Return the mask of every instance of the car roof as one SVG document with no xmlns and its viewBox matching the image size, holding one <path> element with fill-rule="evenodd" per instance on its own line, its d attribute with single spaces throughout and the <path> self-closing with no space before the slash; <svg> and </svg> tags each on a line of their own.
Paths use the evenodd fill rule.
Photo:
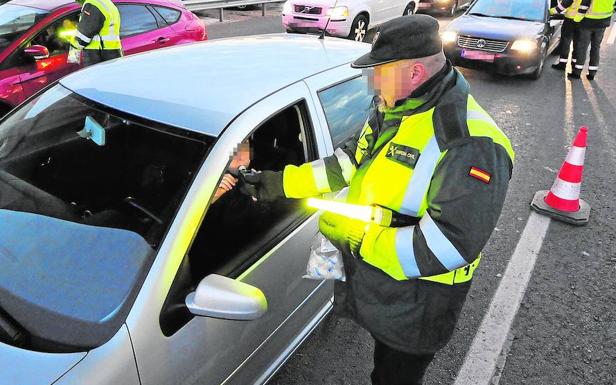
<svg viewBox="0 0 616 385">
<path fill-rule="evenodd" d="M 127 113 L 158 122 L 218 137 L 223 129 L 240 113 L 266 96 L 307 77 L 334 67 L 345 65 L 370 50 L 370 45 L 336 38 L 319 39 L 313 35 L 270 34 L 246 37 L 215 40 L 153 51 L 99 64 L 70 75 L 59 81 L 63 86 L 88 99 Z"/>
<path fill-rule="evenodd" d="M 76 0 L 12 0 L 9 4 L 25 6 L 51 11 L 61 7 L 74 4 L 77 5 Z M 154 4 L 173 4 L 178 5 L 179 1 L 175 0 L 159 1 L 155 0 L 151 2 Z M 129 0 L 131 1 L 124 0 L 120 1 L 116 0 L 111 0 L 115 2 L 150 3 L 150 0 Z"/>
</svg>

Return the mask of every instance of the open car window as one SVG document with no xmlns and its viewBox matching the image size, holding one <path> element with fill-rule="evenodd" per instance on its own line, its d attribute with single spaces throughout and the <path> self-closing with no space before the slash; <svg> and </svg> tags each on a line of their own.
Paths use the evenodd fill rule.
<svg viewBox="0 0 616 385">
<path fill-rule="evenodd" d="M 155 254 L 209 148 L 212 139 L 199 134 L 138 120 L 83 99 L 58 84 L 8 116 L 0 125 L 0 215 L 3 219 L 0 228 L 0 246 L 9 253 L 0 253 L 0 263 L 4 271 L 25 272 L 0 276 L 0 307 L 23 327 L 23 332 L 36 336 L 27 348 L 50 351 L 83 350 L 100 345 L 113 335 L 122 322 Z M 24 270 L 19 261 L 30 266 L 55 266 L 50 270 Z M 101 293 L 107 293 L 107 298 L 97 298 Z M 9 255 L 23 256 L 16 260 Z M 83 295 L 75 300 L 76 292 Z M 58 331 L 71 330 L 70 334 Z"/>
<path fill-rule="evenodd" d="M 310 214 L 301 200 L 282 199 L 269 203 L 255 201 L 243 192 L 241 180 L 236 176 L 238 167 L 243 166 L 248 169 L 282 171 L 287 164 L 300 165 L 315 158 L 313 147 L 308 142 L 312 142 L 305 103 L 301 102 L 285 109 L 266 120 L 241 143 L 229 151 L 231 157 L 227 168 L 223 174 L 215 176 L 221 181 L 225 178 L 234 178 L 236 186 L 222 194 L 218 190 L 214 195 L 171 290 L 161 315 L 161 327 L 165 335 L 171 335 L 190 320 L 190 315 L 182 310 L 183 299 L 190 288 L 195 288 L 203 278 L 211 273 L 236 278 L 249 268 L 306 219 Z"/>
</svg>

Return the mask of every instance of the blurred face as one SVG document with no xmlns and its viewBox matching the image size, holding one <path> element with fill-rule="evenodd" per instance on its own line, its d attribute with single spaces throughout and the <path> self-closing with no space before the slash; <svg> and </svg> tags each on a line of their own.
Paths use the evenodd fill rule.
<svg viewBox="0 0 616 385">
<path fill-rule="evenodd" d="M 374 91 L 376 93 L 382 97 L 388 107 L 394 106 L 395 102 L 406 98 L 427 79 L 427 73 L 423 64 L 412 60 L 402 60 L 376 66 L 365 71 L 369 79 L 369 83 Z"/>
<path fill-rule="evenodd" d="M 229 169 L 234 171 L 238 170 L 242 166 L 249 167 L 250 163 L 250 145 L 247 143 L 241 143 L 238 147 L 233 157 L 229 166 Z"/>
</svg>

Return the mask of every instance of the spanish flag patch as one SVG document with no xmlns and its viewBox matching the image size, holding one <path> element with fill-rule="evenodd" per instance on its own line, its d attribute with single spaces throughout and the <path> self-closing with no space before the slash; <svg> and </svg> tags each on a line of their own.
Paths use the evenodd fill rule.
<svg viewBox="0 0 616 385">
<path fill-rule="evenodd" d="M 469 174 L 471 176 L 487 184 L 489 184 L 491 179 L 491 174 L 487 172 L 476 167 L 471 167 Z"/>
</svg>

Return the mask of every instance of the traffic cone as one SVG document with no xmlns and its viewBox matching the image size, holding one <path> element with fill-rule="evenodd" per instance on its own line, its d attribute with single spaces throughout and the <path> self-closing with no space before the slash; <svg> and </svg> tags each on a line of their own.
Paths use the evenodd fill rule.
<svg viewBox="0 0 616 385">
<path fill-rule="evenodd" d="M 580 198 L 580 192 L 587 138 L 587 127 L 581 127 L 551 189 L 548 191 L 543 190 L 536 193 L 531 204 L 531 208 L 542 214 L 549 216 L 555 219 L 576 225 L 584 225 L 589 221 L 590 206 Z"/>
</svg>

